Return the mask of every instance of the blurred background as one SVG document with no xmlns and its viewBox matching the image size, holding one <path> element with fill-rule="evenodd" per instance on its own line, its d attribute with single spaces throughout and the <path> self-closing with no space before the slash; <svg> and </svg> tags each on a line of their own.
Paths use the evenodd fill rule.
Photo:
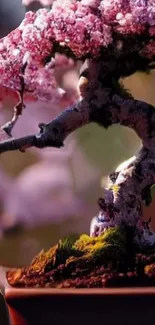
<svg viewBox="0 0 155 325">
<path fill-rule="evenodd" d="M 21 266 L 27 264 L 43 248 L 47 249 L 61 237 L 73 233 L 88 232 L 91 218 L 98 213 L 97 198 L 102 195 L 102 189 L 100 185 L 102 176 L 106 179 L 109 172 L 115 169 L 120 163 L 129 158 L 138 151 L 141 145 L 140 140 L 132 130 L 114 125 L 107 131 L 93 123 L 73 133 L 66 141 L 64 149 L 46 149 L 42 150 L 32 149 L 25 153 L 17 152 L 6 153 L 0 156 L 0 265 L 11 266 Z M 39 102 L 33 102 L 29 98 L 22 116 L 13 130 L 13 136 L 17 137 L 34 132 L 38 132 L 37 125 L 41 122 L 47 122 L 54 118 L 60 111 L 60 107 L 51 107 L 51 103 Z M 24 0 L 0 0 L 0 37 L 4 36 L 19 25 L 23 18 L 26 11 L 45 6 L 50 7 L 50 0 L 43 0 L 42 4 L 36 1 Z M 131 91 L 135 98 L 146 101 L 155 105 L 155 93 L 154 89 L 155 79 L 155 73 L 153 72 L 149 75 L 138 73 L 124 80 L 125 87 Z M 0 125 L 6 122 L 12 115 L 14 104 L 18 101 L 15 94 L 0 87 Z M 63 76 L 62 82 L 69 88 L 76 90 L 80 62 L 76 69 Z M 153 216 L 155 205 L 154 201 L 151 206 L 145 210 L 145 217 Z"/>
</svg>

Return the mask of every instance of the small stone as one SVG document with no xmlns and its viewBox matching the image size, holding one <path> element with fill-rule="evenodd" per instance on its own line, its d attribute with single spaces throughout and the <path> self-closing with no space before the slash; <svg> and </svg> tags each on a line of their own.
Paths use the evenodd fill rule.
<svg viewBox="0 0 155 325">
<path fill-rule="evenodd" d="M 36 284 L 35 286 L 36 288 L 40 288 L 40 284 Z"/>
<path fill-rule="evenodd" d="M 66 281 L 66 282 L 63 283 L 63 288 L 69 288 L 70 287 L 70 283 Z"/>
<path fill-rule="evenodd" d="M 51 283 L 49 282 L 47 283 L 46 283 L 44 287 L 47 288 L 51 287 Z"/>
</svg>

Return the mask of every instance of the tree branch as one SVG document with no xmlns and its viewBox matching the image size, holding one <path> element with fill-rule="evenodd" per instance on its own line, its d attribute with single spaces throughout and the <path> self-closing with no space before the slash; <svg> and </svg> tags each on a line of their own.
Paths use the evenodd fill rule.
<svg viewBox="0 0 155 325">
<path fill-rule="evenodd" d="M 137 158 L 134 162 L 124 169 L 119 172 L 114 180 L 112 185 L 109 185 L 105 191 L 104 199 L 100 200 L 100 204 L 101 211 L 91 227 L 91 234 L 99 234 L 109 227 L 124 223 L 131 227 L 135 228 L 136 240 L 141 242 L 155 243 L 155 235 L 151 233 L 148 227 L 142 227 L 142 199 L 145 199 L 146 193 L 155 182 L 155 149 L 154 145 L 155 141 L 155 110 L 153 106 L 141 101 L 135 100 L 120 87 L 116 78 L 108 72 L 105 75 L 105 65 L 101 62 L 92 62 L 91 60 L 87 70 L 88 83 L 82 93 L 84 97 L 72 108 L 66 110 L 50 123 L 46 124 L 39 124 L 40 132 L 39 134 L 17 139 L 10 139 L 0 144 L 0 153 L 10 150 L 24 150 L 25 148 L 34 146 L 38 148 L 53 147 L 61 147 L 66 137 L 72 132 L 78 128 L 90 122 L 96 122 L 106 128 L 113 124 L 120 124 L 132 128 L 139 136 L 142 140 L 143 146 Z M 113 71 L 114 76 L 117 74 Z"/>
<path fill-rule="evenodd" d="M 93 96 L 90 101 L 91 109 L 90 119 L 106 127 L 108 127 L 113 124 L 120 124 L 132 128 L 138 135 L 141 138 L 143 146 L 136 159 L 127 166 L 115 174 L 115 176 L 105 190 L 104 195 L 104 199 L 99 200 L 99 205 L 101 210 L 98 216 L 93 219 L 90 231 L 92 236 L 100 235 L 104 230 L 115 225 L 126 224 L 126 225 L 134 228 L 136 241 L 141 244 L 147 243 L 151 245 L 155 243 L 155 234 L 151 232 L 148 224 L 142 222 L 142 200 L 148 201 L 148 193 L 150 197 L 150 188 L 155 182 L 155 127 L 155 109 L 153 106 L 141 101 L 135 100 L 126 94 L 121 93 L 119 89 L 117 91 L 116 86 L 103 88 L 103 83 L 98 85 L 98 88 L 94 89 Z"/>
<path fill-rule="evenodd" d="M 59 148 L 63 146 L 63 143 L 66 137 L 72 132 L 78 128 L 88 123 L 89 123 L 89 108 L 87 102 L 84 100 L 78 102 L 74 107 L 67 109 L 51 122 L 47 124 L 39 123 L 40 133 L 33 135 L 23 137 L 16 139 L 12 138 L 6 141 L 0 142 L 0 153 L 8 151 L 17 150 L 24 151 L 28 148 L 33 147 L 41 148 L 50 147 L 55 147 Z"/>
</svg>

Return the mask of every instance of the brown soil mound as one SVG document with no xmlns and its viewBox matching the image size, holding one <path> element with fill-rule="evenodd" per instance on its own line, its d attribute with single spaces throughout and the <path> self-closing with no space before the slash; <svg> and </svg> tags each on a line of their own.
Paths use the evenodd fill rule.
<svg viewBox="0 0 155 325">
<path fill-rule="evenodd" d="M 41 251 L 35 258 L 29 266 L 21 269 L 12 269 L 7 272 L 7 279 L 10 285 L 16 287 L 42 287 L 65 288 L 73 287 L 76 288 L 105 287 L 136 286 L 150 286 L 155 285 L 155 247 L 146 247 L 143 251 L 136 247 L 133 241 L 132 231 L 121 227 L 117 227 L 106 231 L 101 237 L 92 238 L 87 235 L 81 235 L 79 238 L 75 237 L 67 238 L 60 240 L 58 244 L 49 249 L 47 252 Z"/>
</svg>

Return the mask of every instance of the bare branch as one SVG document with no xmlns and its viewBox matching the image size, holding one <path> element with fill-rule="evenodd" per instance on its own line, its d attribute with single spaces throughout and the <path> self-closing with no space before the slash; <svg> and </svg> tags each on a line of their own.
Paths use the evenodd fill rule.
<svg viewBox="0 0 155 325">
<path fill-rule="evenodd" d="M 66 137 L 72 132 L 83 125 L 89 123 L 89 109 L 88 105 L 86 101 L 82 100 L 76 105 L 72 108 L 67 109 L 62 113 L 54 120 L 47 124 L 39 123 L 40 133 L 16 139 L 12 138 L 6 141 L 0 142 L 0 154 L 6 151 L 15 150 L 25 151 L 27 148 L 34 147 L 40 148 L 51 147 L 55 147 L 59 148 L 63 146 L 63 143 Z"/>
<path fill-rule="evenodd" d="M 27 62 L 24 62 L 26 63 L 22 65 L 21 69 L 21 73 L 19 77 L 20 79 L 20 83 L 21 87 L 20 91 L 17 92 L 19 97 L 19 102 L 15 105 L 14 109 L 14 113 L 12 118 L 11 121 L 8 122 L 4 124 L 1 128 L 3 130 L 11 137 L 12 135 L 11 133 L 14 126 L 18 120 L 19 117 L 22 113 L 24 107 L 25 109 L 24 98 L 24 92 L 25 88 L 24 81 L 24 75 L 27 64 Z"/>
</svg>

